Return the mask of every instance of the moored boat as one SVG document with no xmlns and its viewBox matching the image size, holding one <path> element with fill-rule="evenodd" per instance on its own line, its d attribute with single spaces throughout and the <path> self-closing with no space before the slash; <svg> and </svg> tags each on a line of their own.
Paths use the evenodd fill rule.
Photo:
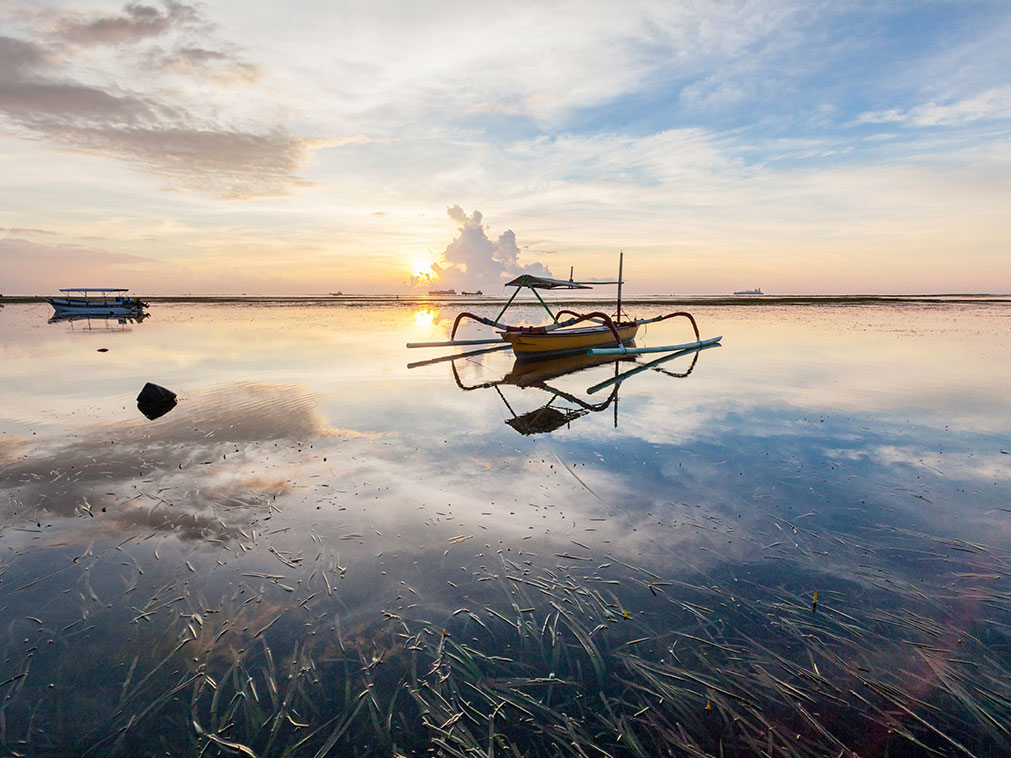
<svg viewBox="0 0 1011 758">
<path fill-rule="evenodd" d="M 614 332 L 607 324 L 603 324 L 552 331 L 548 331 L 543 327 L 512 327 L 500 332 L 502 339 L 511 344 L 513 351 L 517 356 L 542 358 L 577 353 L 585 353 L 588 349 L 598 347 L 615 347 L 633 342 L 640 326 L 634 322 L 616 322 Z"/>
<path fill-rule="evenodd" d="M 619 260 L 619 272 L 617 281 L 578 282 L 571 277 L 567 280 L 524 274 L 504 284 L 517 289 L 494 319 L 468 312 L 458 313 L 448 341 L 408 343 L 407 348 L 465 346 L 495 344 L 511 348 L 518 359 L 538 359 L 573 354 L 608 354 L 631 355 L 640 353 L 680 350 L 718 343 L 721 337 L 702 340 L 694 317 L 687 312 L 679 311 L 645 319 L 632 319 L 623 313 L 621 295 L 623 254 Z M 617 303 L 614 315 L 597 311 L 582 314 L 565 308 L 554 313 L 537 291 L 564 289 L 592 289 L 591 285 L 617 285 Z M 695 342 L 678 345 L 641 348 L 630 346 L 641 325 L 659 322 L 674 317 L 688 318 L 694 332 Z M 539 326 L 509 325 L 501 320 L 520 292 L 525 289 L 531 291 L 551 319 L 550 323 Z M 497 330 L 498 338 L 456 340 L 457 330 L 464 319 L 474 320 Z"/>
<path fill-rule="evenodd" d="M 53 307 L 56 314 L 72 313 L 85 314 L 128 315 L 142 310 L 147 304 L 138 298 L 124 295 L 129 290 L 122 288 L 67 288 L 59 290 L 65 297 L 49 297 L 43 298 Z"/>
</svg>

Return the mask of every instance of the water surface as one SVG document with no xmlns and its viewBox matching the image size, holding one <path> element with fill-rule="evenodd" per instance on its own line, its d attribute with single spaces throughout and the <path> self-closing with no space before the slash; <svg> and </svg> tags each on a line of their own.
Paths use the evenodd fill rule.
<svg viewBox="0 0 1011 758">
<path fill-rule="evenodd" d="M 723 347 L 673 358 L 614 382 L 657 356 L 591 365 L 518 366 L 507 351 L 408 368 L 441 352 L 407 351 L 405 342 L 444 339 L 460 306 L 380 303 L 268 304 L 158 304 L 141 324 L 100 320 L 48 323 L 48 305 L 10 306 L 0 311 L 0 605 L 8 622 L 0 636 L 0 743 L 13 754 L 341 755 L 842 755 L 1004 755 L 1010 750 L 1011 402 L 1011 307 L 997 303 L 692 307 L 704 336 L 724 335 Z M 178 392 L 179 406 L 152 422 L 138 412 L 135 397 L 148 380 Z M 651 325 L 639 344 L 671 344 L 690 339 L 684 322 Z"/>
</svg>

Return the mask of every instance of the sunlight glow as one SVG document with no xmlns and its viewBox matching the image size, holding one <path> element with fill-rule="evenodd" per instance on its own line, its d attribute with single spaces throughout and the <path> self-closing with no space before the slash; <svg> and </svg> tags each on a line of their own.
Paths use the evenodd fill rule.
<svg viewBox="0 0 1011 758">
<path fill-rule="evenodd" d="M 437 311 L 433 309 L 418 310 L 414 315 L 414 322 L 416 327 L 433 327 L 437 313 Z"/>
</svg>

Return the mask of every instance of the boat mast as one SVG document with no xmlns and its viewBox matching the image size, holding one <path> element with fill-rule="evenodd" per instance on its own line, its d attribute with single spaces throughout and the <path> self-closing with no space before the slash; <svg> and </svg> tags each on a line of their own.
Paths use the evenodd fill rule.
<svg viewBox="0 0 1011 758">
<path fill-rule="evenodd" d="M 619 273 L 617 285 L 618 286 L 617 293 L 617 307 L 616 320 L 620 322 L 622 313 L 621 302 L 622 274 L 623 266 L 623 251 L 620 252 L 619 265 Z"/>
</svg>

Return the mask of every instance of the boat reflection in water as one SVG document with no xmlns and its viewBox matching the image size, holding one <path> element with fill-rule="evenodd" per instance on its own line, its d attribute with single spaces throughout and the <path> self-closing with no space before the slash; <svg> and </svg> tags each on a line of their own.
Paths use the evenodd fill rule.
<svg viewBox="0 0 1011 758">
<path fill-rule="evenodd" d="M 596 413 L 612 408 L 614 415 L 614 427 L 618 426 L 618 394 L 621 384 L 630 377 L 646 371 L 656 371 L 673 378 L 685 378 L 693 371 L 701 351 L 721 347 L 718 343 L 669 353 L 648 362 L 642 361 L 638 355 L 608 356 L 573 355 L 538 361 L 517 359 L 509 372 L 500 379 L 470 384 L 463 382 L 455 361 L 505 349 L 500 347 L 450 355 L 430 360 L 409 364 L 408 369 L 451 360 L 453 377 L 460 389 L 467 391 L 493 388 L 499 396 L 512 416 L 504 422 L 524 436 L 553 432 L 590 413 Z M 607 365 L 613 365 L 613 376 L 587 388 L 584 394 L 592 395 L 610 388 L 609 395 L 596 403 L 551 384 L 555 380 Z M 530 411 L 518 413 L 502 391 L 503 386 L 540 390 L 550 396 L 546 403 Z M 691 360 L 685 371 L 677 372 L 666 369 L 661 365 L 690 354 Z"/>
<path fill-rule="evenodd" d="M 69 323 L 72 329 L 93 330 L 97 327 L 114 331 L 128 331 L 131 324 L 143 322 L 151 314 L 141 311 L 137 311 L 127 314 L 105 314 L 61 312 L 56 313 L 48 319 L 48 324 Z"/>
</svg>

